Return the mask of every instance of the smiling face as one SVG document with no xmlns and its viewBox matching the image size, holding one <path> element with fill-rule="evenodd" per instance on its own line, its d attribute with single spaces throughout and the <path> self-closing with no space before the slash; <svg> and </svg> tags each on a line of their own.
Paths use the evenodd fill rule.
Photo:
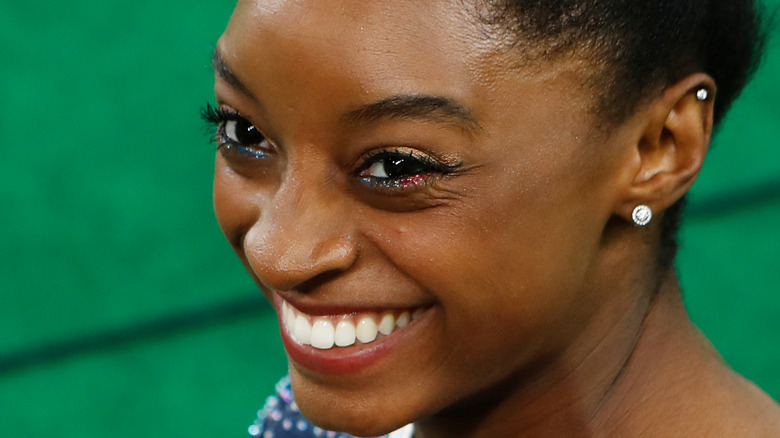
<svg viewBox="0 0 780 438">
<path fill-rule="evenodd" d="M 510 69 L 518 61 L 489 42 L 458 1 L 270 1 L 241 1 L 218 45 L 216 92 L 219 107 L 210 116 L 219 125 L 214 196 L 219 225 L 255 280 L 278 311 L 296 398 L 304 413 L 318 425 L 364 435 L 376 435 L 478 398 L 507 383 L 534 379 L 545 364 L 556 361 L 589 326 L 601 303 L 603 230 L 613 214 L 617 182 L 626 178 L 620 166 L 626 157 L 619 128 L 607 138 L 594 128 L 591 91 L 584 87 L 590 70 L 586 61 L 574 60 Z"/>
</svg>

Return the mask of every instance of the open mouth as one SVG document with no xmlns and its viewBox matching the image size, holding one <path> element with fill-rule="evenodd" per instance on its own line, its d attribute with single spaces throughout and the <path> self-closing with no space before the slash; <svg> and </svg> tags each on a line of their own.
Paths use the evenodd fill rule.
<svg viewBox="0 0 780 438">
<path fill-rule="evenodd" d="M 424 308 L 398 309 L 391 309 L 373 312 L 357 312 L 345 314 L 311 316 L 295 308 L 282 298 L 281 303 L 281 319 L 285 330 L 291 339 L 300 345 L 308 345 L 321 350 L 349 347 L 358 344 L 367 344 L 388 335 L 406 326 L 424 313 Z"/>
</svg>

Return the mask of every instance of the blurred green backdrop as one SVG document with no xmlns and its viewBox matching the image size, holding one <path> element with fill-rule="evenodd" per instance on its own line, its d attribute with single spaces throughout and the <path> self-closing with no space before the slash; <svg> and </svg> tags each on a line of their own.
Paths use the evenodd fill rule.
<svg viewBox="0 0 780 438">
<path fill-rule="evenodd" d="M 211 209 L 210 188 L 214 147 L 208 143 L 197 115 L 199 107 L 211 97 L 210 53 L 229 17 L 233 1 L 202 0 L 196 3 L 137 0 L 54 2 L 0 0 L 0 75 L 2 159 L 0 163 L 0 258 L 0 435 L 34 437 L 241 436 L 285 367 L 274 319 L 218 230 Z M 682 235 L 683 249 L 678 263 L 692 316 L 735 368 L 780 399 L 780 254 L 780 234 L 776 227 L 780 211 L 780 51 L 776 38 L 764 67 L 738 103 L 719 136 L 695 191 Z"/>
</svg>

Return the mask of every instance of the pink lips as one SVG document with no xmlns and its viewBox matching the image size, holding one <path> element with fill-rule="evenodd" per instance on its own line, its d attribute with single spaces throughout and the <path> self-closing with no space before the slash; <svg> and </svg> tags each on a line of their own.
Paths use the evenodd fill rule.
<svg viewBox="0 0 780 438">
<path fill-rule="evenodd" d="M 389 335 L 380 337 L 369 343 L 359 343 L 345 347 L 335 347 L 327 349 L 320 349 L 297 341 L 294 336 L 285 326 L 282 308 L 282 299 L 277 296 L 277 305 L 281 336 L 286 351 L 291 361 L 308 370 L 323 375 L 336 376 L 357 373 L 367 369 L 377 363 L 390 354 L 418 331 L 423 324 L 416 319 L 424 319 L 426 312 L 420 309 L 416 314 L 417 318 L 406 327 L 398 328 Z M 324 315 L 321 310 L 306 308 L 313 313 L 317 315 Z M 337 314 L 346 314 L 345 309 L 340 309 Z M 362 312 L 353 310 L 351 313 L 357 314 Z"/>
<path fill-rule="evenodd" d="M 313 347 L 299 344 L 292 340 L 282 328 L 282 338 L 285 349 L 292 361 L 309 370 L 326 375 L 342 375 L 360 372 L 379 361 L 389 353 L 392 347 L 391 337 L 369 344 L 359 347 L 350 347 L 349 349 L 328 350 L 319 350 Z"/>
</svg>

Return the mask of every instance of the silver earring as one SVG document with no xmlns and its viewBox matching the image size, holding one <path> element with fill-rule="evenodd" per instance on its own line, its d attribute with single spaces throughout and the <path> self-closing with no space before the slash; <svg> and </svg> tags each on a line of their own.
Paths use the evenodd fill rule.
<svg viewBox="0 0 780 438">
<path fill-rule="evenodd" d="M 638 226 L 645 226 L 651 222 L 653 214 L 651 208 L 646 205 L 642 204 L 637 206 L 633 211 L 632 216 L 634 223 Z"/>
<path fill-rule="evenodd" d="M 709 92 L 706 88 L 702 88 L 697 91 L 696 96 L 699 101 L 705 101 L 707 100 L 709 96 Z"/>
</svg>

